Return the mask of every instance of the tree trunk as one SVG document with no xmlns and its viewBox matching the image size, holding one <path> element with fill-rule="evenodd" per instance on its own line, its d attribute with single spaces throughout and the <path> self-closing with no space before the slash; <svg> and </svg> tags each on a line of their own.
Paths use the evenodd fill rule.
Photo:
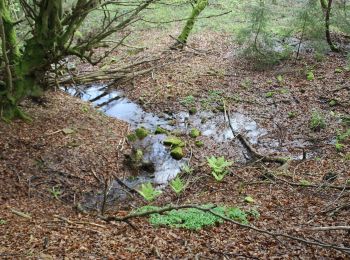
<svg viewBox="0 0 350 260">
<path fill-rule="evenodd" d="M 187 20 L 186 24 L 181 33 L 177 38 L 178 42 L 175 43 L 172 47 L 172 48 L 177 49 L 182 49 L 186 43 L 189 36 L 193 28 L 195 22 L 197 18 L 204 9 L 205 9 L 208 4 L 208 0 L 196 0 L 196 3 L 192 10 L 192 12 L 190 16 Z"/>
<path fill-rule="evenodd" d="M 321 5 L 324 13 L 325 19 L 325 29 L 326 39 L 329 46 L 332 51 L 337 52 L 340 50 L 333 44 L 331 37 L 330 30 L 330 17 L 331 13 L 332 5 L 333 0 L 320 0 Z"/>
</svg>

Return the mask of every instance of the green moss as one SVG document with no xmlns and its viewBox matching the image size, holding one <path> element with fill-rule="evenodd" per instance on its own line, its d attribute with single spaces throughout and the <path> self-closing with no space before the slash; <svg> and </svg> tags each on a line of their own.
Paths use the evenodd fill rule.
<svg viewBox="0 0 350 260">
<path fill-rule="evenodd" d="M 198 147 L 203 147 L 204 146 L 204 142 L 203 141 L 197 140 L 196 142 L 195 140 L 195 145 Z"/>
<path fill-rule="evenodd" d="M 333 99 L 329 101 L 329 106 L 331 106 L 332 107 L 337 105 L 337 100 Z"/>
<path fill-rule="evenodd" d="M 170 153 L 170 154 L 174 159 L 179 160 L 183 158 L 184 156 L 184 155 L 183 151 L 181 147 L 176 147 L 172 149 Z"/>
<path fill-rule="evenodd" d="M 134 133 L 127 135 L 127 139 L 129 142 L 133 142 L 137 140 L 137 137 L 135 133 Z"/>
<path fill-rule="evenodd" d="M 168 131 L 167 130 L 162 128 L 158 126 L 157 127 L 155 131 L 155 134 L 168 134 Z"/>
<path fill-rule="evenodd" d="M 135 130 L 135 132 L 136 136 L 140 139 L 143 139 L 148 136 L 149 133 L 148 130 L 142 127 Z"/>
<path fill-rule="evenodd" d="M 197 109 L 194 107 L 193 107 L 189 109 L 189 114 L 192 115 L 196 114 L 197 113 Z"/>
<path fill-rule="evenodd" d="M 163 141 L 164 145 L 171 146 L 181 147 L 185 146 L 185 144 L 181 139 L 174 136 L 170 136 L 168 137 Z"/>
<path fill-rule="evenodd" d="M 196 138 L 201 135 L 201 133 L 198 129 L 194 128 L 190 130 L 189 136 L 193 138 Z"/>
</svg>

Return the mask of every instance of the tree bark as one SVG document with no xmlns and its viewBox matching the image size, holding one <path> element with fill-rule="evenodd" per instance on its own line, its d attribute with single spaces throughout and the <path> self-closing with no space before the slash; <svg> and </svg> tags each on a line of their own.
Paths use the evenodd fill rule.
<svg viewBox="0 0 350 260">
<path fill-rule="evenodd" d="M 178 37 L 177 39 L 178 41 L 171 47 L 174 49 L 182 49 L 186 43 L 189 36 L 193 28 L 195 22 L 197 18 L 200 14 L 206 7 L 208 4 L 208 0 L 196 0 L 196 3 L 193 8 L 190 16 L 187 20 L 186 24 L 183 29 L 181 33 Z"/>
</svg>

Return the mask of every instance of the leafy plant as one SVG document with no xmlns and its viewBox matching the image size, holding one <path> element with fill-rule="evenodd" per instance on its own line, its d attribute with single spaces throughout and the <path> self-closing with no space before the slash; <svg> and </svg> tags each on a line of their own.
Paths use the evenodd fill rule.
<svg viewBox="0 0 350 260">
<path fill-rule="evenodd" d="M 55 199 L 59 199 L 59 197 L 62 193 L 62 191 L 58 188 L 54 186 L 54 187 L 51 188 L 51 190 L 49 190 L 51 194 Z"/>
<path fill-rule="evenodd" d="M 302 186 L 309 186 L 311 183 L 309 181 L 305 180 L 301 180 L 300 183 Z"/>
<path fill-rule="evenodd" d="M 193 172 L 193 168 L 191 167 L 187 164 L 183 165 L 181 169 L 184 173 L 188 174 L 192 174 Z"/>
<path fill-rule="evenodd" d="M 253 217 L 253 218 L 258 219 L 260 218 L 260 214 L 258 210 L 254 208 L 250 209 L 247 211 L 247 214 Z"/>
<path fill-rule="evenodd" d="M 186 186 L 184 182 L 183 182 L 179 176 L 178 175 L 175 179 L 170 182 L 170 186 L 176 194 L 180 194 L 185 188 Z"/>
<path fill-rule="evenodd" d="M 309 71 L 306 73 L 306 77 L 308 81 L 313 81 L 315 78 L 313 71 Z"/>
<path fill-rule="evenodd" d="M 223 219 L 219 217 L 214 215 L 208 211 L 203 211 L 199 209 L 193 208 L 186 209 L 173 210 L 166 212 L 162 214 L 154 214 L 150 215 L 149 221 L 152 225 L 159 226 L 168 226 L 174 228 L 183 228 L 193 230 L 199 230 L 207 226 L 214 226 L 212 225 L 223 223 Z M 234 207 L 230 207 L 222 206 L 214 207 L 210 204 L 207 204 L 200 207 L 210 209 L 215 213 L 229 218 L 240 222 L 244 224 L 248 224 L 249 223 L 247 219 L 248 215 L 242 210 L 238 208 Z M 162 209 L 159 207 L 153 207 L 147 206 L 139 209 L 136 211 L 141 213 L 153 210 Z"/>
<path fill-rule="evenodd" d="M 152 201 L 163 192 L 159 191 L 161 190 L 156 190 L 152 185 L 149 181 L 148 183 L 144 184 L 141 185 L 141 189 L 137 191 L 141 194 L 145 200 L 149 202 Z"/>
<path fill-rule="evenodd" d="M 6 220 L 2 219 L 0 219 L 0 225 L 4 225 L 8 222 Z"/>
<path fill-rule="evenodd" d="M 310 128 L 314 131 L 319 131 L 324 128 L 326 127 L 326 125 L 324 117 L 318 112 L 314 111 L 312 114 L 310 121 Z"/>
<path fill-rule="evenodd" d="M 288 118 L 292 118 L 291 119 L 296 117 L 297 113 L 295 112 L 288 112 Z"/>
<path fill-rule="evenodd" d="M 342 144 L 338 141 L 336 141 L 335 146 L 335 148 L 337 152 L 341 152 L 343 150 L 344 146 L 343 144 Z"/>
<path fill-rule="evenodd" d="M 181 104 L 186 106 L 191 105 L 195 102 L 195 100 L 194 96 L 190 95 L 188 96 L 187 96 L 180 101 Z"/>
<path fill-rule="evenodd" d="M 268 91 L 265 95 L 266 98 L 270 98 L 274 96 L 275 94 L 275 92 L 271 91 L 269 93 Z"/>
<path fill-rule="evenodd" d="M 248 196 L 247 195 L 244 199 L 245 202 L 249 203 L 253 203 L 256 201 L 252 198 L 254 197 Z"/>
<path fill-rule="evenodd" d="M 284 82 L 283 77 L 282 75 L 278 75 L 276 78 L 277 82 L 281 84 L 282 83 Z"/>
<path fill-rule="evenodd" d="M 213 156 L 211 158 L 207 158 L 207 161 L 212 171 L 211 173 L 217 181 L 221 181 L 225 176 L 228 172 L 228 167 L 229 167 L 234 163 L 229 161 L 228 160 L 227 162 L 223 156 L 217 158 Z"/>
</svg>

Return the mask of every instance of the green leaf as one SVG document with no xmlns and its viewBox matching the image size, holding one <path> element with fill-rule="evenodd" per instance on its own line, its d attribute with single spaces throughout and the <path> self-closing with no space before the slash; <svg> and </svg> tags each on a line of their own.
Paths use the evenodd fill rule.
<svg viewBox="0 0 350 260">
<path fill-rule="evenodd" d="M 73 134 L 74 132 L 74 130 L 70 128 L 66 128 L 62 129 L 62 132 L 66 135 Z"/>
<path fill-rule="evenodd" d="M 253 203 L 256 201 L 250 196 L 246 196 L 244 199 L 245 202 L 249 203 Z"/>
</svg>

